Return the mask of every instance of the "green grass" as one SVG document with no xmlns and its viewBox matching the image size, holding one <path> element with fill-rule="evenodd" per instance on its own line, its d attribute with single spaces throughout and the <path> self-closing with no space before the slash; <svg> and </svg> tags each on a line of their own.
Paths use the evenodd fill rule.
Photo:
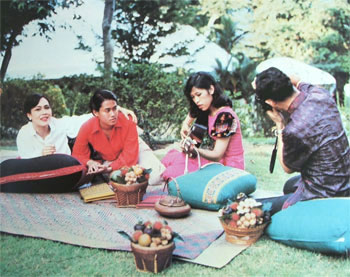
<svg viewBox="0 0 350 277">
<path fill-rule="evenodd" d="M 1 234 L 0 259 L 0 276 L 144 276 L 145 274 L 136 271 L 132 254 L 128 252 L 99 250 L 73 246 L 51 241 Z M 232 260 L 228 265 L 221 269 L 217 269 L 175 260 L 170 268 L 157 275 L 176 276 L 312 276 L 350 276 L 350 260 L 343 257 L 329 256 L 289 247 L 275 242 L 263 236 L 260 240 Z M 273 146 L 270 141 L 254 140 L 245 141 L 246 159 L 246 169 L 258 177 L 258 188 L 269 190 L 281 190 L 284 183 L 291 175 L 284 174 L 277 161 L 273 175 L 268 172 L 270 156 Z"/>
</svg>

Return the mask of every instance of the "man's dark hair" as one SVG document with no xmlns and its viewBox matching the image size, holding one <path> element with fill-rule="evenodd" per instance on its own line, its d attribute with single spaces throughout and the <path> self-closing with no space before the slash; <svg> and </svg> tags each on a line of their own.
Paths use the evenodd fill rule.
<svg viewBox="0 0 350 277">
<path fill-rule="evenodd" d="M 256 87 L 255 93 L 256 92 L 258 98 L 262 101 L 269 99 L 273 100 L 277 102 L 283 101 L 292 95 L 294 91 L 293 86 L 288 76 L 278 69 L 274 67 L 271 67 L 258 74 L 257 74 L 255 83 Z"/>
<path fill-rule="evenodd" d="M 90 107 L 91 111 L 96 110 L 94 111 L 99 111 L 101 107 L 103 102 L 106 100 L 113 100 L 117 102 L 117 98 L 115 94 L 112 92 L 108 90 L 99 90 L 94 93 L 90 100 Z"/>
</svg>

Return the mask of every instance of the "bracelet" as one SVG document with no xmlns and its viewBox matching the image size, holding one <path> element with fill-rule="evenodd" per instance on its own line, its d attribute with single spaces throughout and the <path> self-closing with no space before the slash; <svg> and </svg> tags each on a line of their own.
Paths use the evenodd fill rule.
<svg viewBox="0 0 350 277">
<path fill-rule="evenodd" d="M 274 132 L 274 133 L 276 137 L 281 134 L 282 134 L 282 133 L 284 129 L 280 129 L 280 130 L 275 129 Z"/>
</svg>

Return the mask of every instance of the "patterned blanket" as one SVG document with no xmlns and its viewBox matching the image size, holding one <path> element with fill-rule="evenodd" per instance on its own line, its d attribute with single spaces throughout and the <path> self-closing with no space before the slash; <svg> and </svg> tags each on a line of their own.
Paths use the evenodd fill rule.
<svg viewBox="0 0 350 277">
<path fill-rule="evenodd" d="M 184 242 L 177 240 L 174 255 L 189 259 L 194 259 L 222 234 L 223 230 L 217 218 L 217 213 L 199 210 L 193 210 L 188 217 L 180 219 L 165 219 L 152 209 L 118 208 L 112 201 L 85 204 L 82 200 L 79 193 L 59 194 L 28 194 L 0 193 L 0 217 L 1 221 L 0 232 L 40 238 L 76 245 L 94 248 L 131 251 L 130 242 L 117 232 L 121 229 L 132 235 L 133 227 L 138 221 L 155 220 L 166 220 L 171 227 L 182 236 Z M 151 191 L 155 195 L 158 191 Z"/>
</svg>

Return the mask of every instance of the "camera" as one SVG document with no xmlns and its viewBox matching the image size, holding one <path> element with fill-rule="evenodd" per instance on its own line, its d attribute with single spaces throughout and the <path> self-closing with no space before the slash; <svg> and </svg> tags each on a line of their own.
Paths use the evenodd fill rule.
<svg viewBox="0 0 350 277">
<path fill-rule="evenodd" d="M 266 101 L 262 99 L 257 95 L 255 95 L 255 101 L 259 103 L 261 104 L 259 105 L 261 105 L 264 112 L 269 111 L 267 110 L 272 110 L 272 107 L 270 105 L 265 102 Z"/>
</svg>

